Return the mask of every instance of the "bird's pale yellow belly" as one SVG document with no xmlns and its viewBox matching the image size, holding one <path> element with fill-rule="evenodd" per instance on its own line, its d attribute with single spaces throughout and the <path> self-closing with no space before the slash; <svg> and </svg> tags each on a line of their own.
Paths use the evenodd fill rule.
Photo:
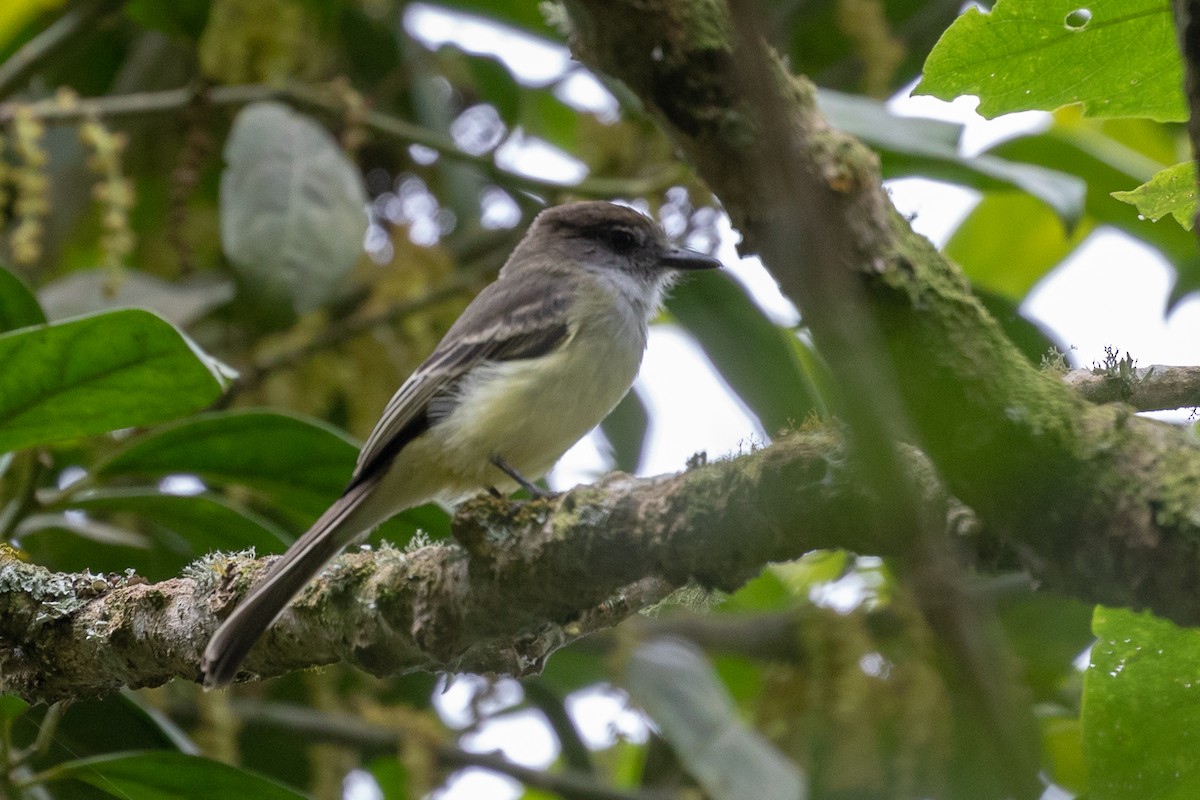
<svg viewBox="0 0 1200 800">
<path fill-rule="evenodd" d="M 600 422 L 623 397 L 637 374 L 644 348 L 644 336 L 613 336 L 610 332 L 582 329 L 567 346 L 543 357 L 478 366 L 459 388 L 459 402 L 452 413 L 402 450 L 380 489 L 383 496 L 391 495 L 393 504 L 402 494 L 409 505 L 434 499 L 452 503 L 492 486 L 509 492 L 517 485 L 488 460 L 496 454 L 531 481 L 544 475 L 564 453 Z"/>
</svg>

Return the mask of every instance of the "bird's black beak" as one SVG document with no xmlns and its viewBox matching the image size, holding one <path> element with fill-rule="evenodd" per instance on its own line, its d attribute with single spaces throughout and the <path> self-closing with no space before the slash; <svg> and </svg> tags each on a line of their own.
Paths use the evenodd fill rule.
<svg viewBox="0 0 1200 800">
<path fill-rule="evenodd" d="M 696 270 L 720 268 L 722 264 L 719 260 L 711 256 L 685 248 L 671 248 L 664 252 L 660 260 L 661 265 L 666 268 L 685 270 Z"/>
</svg>

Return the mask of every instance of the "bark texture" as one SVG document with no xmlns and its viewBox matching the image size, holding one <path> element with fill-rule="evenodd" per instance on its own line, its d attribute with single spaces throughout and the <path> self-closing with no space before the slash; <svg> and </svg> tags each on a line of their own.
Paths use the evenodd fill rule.
<svg viewBox="0 0 1200 800">
<path fill-rule="evenodd" d="M 448 670 L 521 675 L 537 672 L 552 650 L 595 629 L 611 626 L 693 580 L 712 588 L 734 589 L 772 560 L 793 558 L 818 547 L 844 546 L 867 552 L 891 552 L 891 542 L 862 540 L 875 504 L 849 471 L 840 437 L 829 431 L 794 435 L 768 449 L 673 476 L 639 480 L 619 473 L 546 501 L 517 504 L 485 498 L 467 505 L 454 520 L 457 544 L 433 545 L 409 552 L 392 549 L 353 552 L 340 557 L 300 597 L 251 653 L 243 675 L 268 676 L 342 660 L 380 675 L 413 670 Z M 197 679 L 198 657 L 211 633 L 273 559 L 217 555 L 193 564 L 183 576 L 152 585 L 135 576 L 52 573 L 21 561 L 8 549 L 0 551 L 0 691 L 45 701 L 102 694 L 119 688 L 159 685 L 173 678 Z M 928 503 L 947 504 L 921 455 L 909 450 L 912 472 L 925 477 Z M 950 519 L 959 531 L 970 525 L 961 511 Z"/>
<path fill-rule="evenodd" d="M 1143 608 L 1186 625 L 1200 623 L 1200 445 L 1189 431 L 1136 417 L 1127 406 L 1089 406 L 1080 396 L 1024 360 L 970 292 L 966 279 L 894 211 L 882 188 L 875 157 L 850 138 L 830 130 L 816 108 L 812 85 L 772 59 L 766 89 L 747 84 L 740 66 L 754 58 L 737 49 L 761 45 L 736 35 L 727 5 L 717 0 L 566 0 L 576 30 L 572 48 L 582 61 L 627 85 L 658 118 L 727 209 L 751 250 L 778 240 L 780 229 L 791 232 L 792 252 L 763 246 L 764 259 L 784 290 L 810 318 L 824 311 L 805 296 L 805 271 L 829 239 L 840 243 L 839 258 L 863 288 L 870 317 L 881 330 L 888 361 L 917 439 L 955 496 L 974 509 L 985 526 L 1044 584 L 1092 601 Z M 787 152 L 764 151 L 764 134 L 782 124 L 791 134 Z M 805 214 L 778 218 L 787 193 L 804 198 Z M 783 194 L 770 184 L 779 173 L 792 180 Z M 755 102 L 760 89 L 769 93 L 772 103 Z M 829 354 L 835 372 L 842 366 Z"/>
</svg>

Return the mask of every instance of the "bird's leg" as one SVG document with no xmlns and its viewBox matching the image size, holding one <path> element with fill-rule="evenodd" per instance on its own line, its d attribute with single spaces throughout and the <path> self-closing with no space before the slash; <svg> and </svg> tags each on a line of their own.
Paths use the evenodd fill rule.
<svg viewBox="0 0 1200 800">
<path fill-rule="evenodd" d="M 542 489 L 530 481 L 514 468 L 506 462 L 504 458 L 498 455 L 493 455 L 490 459 L 491 463 L 515 481 L 523 488 L 529 492 L 534 499 L 543 499 L 552 495 L 552 493 Z"/>
</svg>

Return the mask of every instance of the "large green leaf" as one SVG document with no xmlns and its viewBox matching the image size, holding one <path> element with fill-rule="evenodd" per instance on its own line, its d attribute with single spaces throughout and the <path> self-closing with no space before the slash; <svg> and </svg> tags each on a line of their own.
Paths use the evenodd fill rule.
<svg viewBox="0 0 1200 800">
<path fill-rule="evenodd" d="M 222 368 L 167 322 L 149 312 L 136 308 L 93 315 L 55 324 L 24 329 L 0 336 L 0 451 L 161 422 L 193 412 L 212 403 L 222 392 Z"/>
<path fill-rule="evenodd" d="M 1082 716 L 1084 747 L 1089 776 L 1089 798 L 1096 800 L 1126 800 L 1130 798 L 1154 798 L 1158 800 L 1179 800 L 1200 797 L 1200 762 L 1196 757 L 1194 740 L 1200 728 L 1200 705 L 1198 698 L 1197 666 L 1200 662 L 1200 630 L 1182 628 L 1148 614 L 1097 607 L 1093 619 L 1093 631 L 1099 640 L 1094 644 L 1084 686 Z"/>
<path fill-rule="evenodd" d="M 227 165 L 221 179 L 221 240 L 227 255 L 260 304 L 282 303 L 300 313 L 325 305 L 362 253 L 366 221 L 366 191 L 356 166 L 350 161 L 329 132 L 313 120 L 278 102 L 259 102 L 246 107 L 236 119 L 224 152 Z"/>
<path fill-rule="evenodd" d="M 964 126 L 940 120 L 893 115 L 881 101 L 824 90 L 818 94 L 820 108 L 835 126 L 858 137 L 881 154 L 884 178 L 912 175 L 938 179 L 983 190 L 1014 188 L 1028 193 L 1049 205 L 1068 226 L 1073 226 L 1082 216 L 1087 187 L 1081 178 L 1039 165 L 1009 161 L 994 155 L 962 156 L 958 149 Z"/>
<path fill-rule="evenodd" d="M 1007 112 L 1036 109 L 1050 110 L 1078 102 L 1089 116 L 1144 116 L 1163 121 L 1186 121 L 1187 113 L 1182 90 L 1182 71 L 1172 19 L 1171 3 L 1156 0 L 999 0 L 989 14 L 971 6 L 950 27 L 926 59 L 924 77 L 913 92 L 950 100 L 961 95 L 978 95 L 980 114 L 990 118 Z"/>
<path fill-rule="evenodd" d="M 0 266 L 0 333 L 20 328 L 44 323 L 46 318 L 36 298 L 20 279 Z"/>
<path fill-rule="evenodd" d="M 1058 125 L 1043 133 L 1015 138 L 997 146 L 990 151 L 1007 159 L 1051 166 L 1085 178 L 1087 182 L 1086 216 L 1095 222 L 1111 225 L 1157 249 L 1176 268 L 1178 279 L 1172 291 L 1171 301 L 1176 302 L 1185 295 L 1200 288 L 1200 253 L 1197 249 L 1195 236 L 1176 225 L 1153 224 L 1139 219 L 1135 209 L 1114 199 L 1110 194 L 1147 181 L 1164 166 L 1085 124 Z"/>
<path fill-rule="evenodd" d="M 986 195 L 957 228 L 944 247 L 945 255 L 960 265 L 974 284 L 1015 301 L 1022 300 L 1032 287 L 1079 246 L 1091 229 L 1087 224 L 1069 232 L 1059 217 L 1049 208 L 1030 195 L 1013 192 L 997 192 Z M 1022 232 L 1020 236 L 1013 236 L 1014 229 Z"/>
<path fill-rule="evenodd" d="M 1195 165 L 1193 161 L 1187 161 L 1158 172 L 1153 178 L 1133 190 L 1113 192 L 1113 198 L 1136 206 L 1140 215 L 1155 223 L 1164 216 L 1170 213 L 1185 230 L 1192 230 L 1197 212 L 1197 185 Z"/>
<path fill-rule="evenodd" d="M 642 644 L 634 651 L 624 670 L 623 684 L 634 701 L 646 710 L 688 771 L 711 796 L 731 800 L 800 800 L 808 795 L 804 776 L 765 739 L 739 720 L 733 701 L 712 667 L 698 650 L 681 640 L 657 639 Z"/>
<path fill-rule="evenodd" d="M 208 494 L 186 495 L 167 494 L 149 489 L 114 489 L 89 492 L 66 503 L 67 508 L 103 518 L 119 514 L 134 514 L 150 521 L 158 528 L 176 535 L 183 545 L 188 560 L 213 550 L 234 551 L 252 547 L 262 554 L 281 552 L 293 538 L 269 521 L 255 514 L 233 507 L 222 498 Z"/>
<path fill-rule="evenodd" d="M 155 477 L 183 473 L 194 474 L 206 482 L 221 485 L 234 484 L 252 488 L 311 521 L 343 491 L 357 459 L 357 447 L 346 435 L 317 420 L 262 410 L 214 412 L 162 428 L 132 441 L 94 469 L 94 475 L 101 480 L 124 475 Z"/>
<path fill-rule="evenodd" d="M 203 757 L 167 751 L 151 751 L 108 755 L 67 762 L 55 767 L 52 774 L 56 778 L 71 778 L 79 780 L 122 800 L 211 800 L 215 798 L 253 798 L 257 800 L 302 800 L 305 796 L 266 778 Z"/>
<path fill-rule="evenodd" d="M 798 424 L 821 405 L 797 351 L 799 344 L 793 331 L 779 326 L 767 318 L 739 282 L 724 274 L 709 272 L 691 276 L 674 290 L 667 306 L 673 316 L 701 346 L 722 376 L 758 417 L 769 435 Z"/>
<path fill-rule="evenodd" d="M 294 537 L 264 517 L 237 506 L 217 494 L 180 495 L 164 494 L 153 489 L 131 488 L 95 490 L 60 504 L 61 512 L 46 512 L 28 516 L 17 529 L 19 544 L 38 563 L 63 573 L 84 571 L 119 572 L 131 568 L 151 580 L 167 579 L 198 557 L 215 550 L 236 551 L 253 548 L 260 554 L 281 553 Z"/>
</svg>

